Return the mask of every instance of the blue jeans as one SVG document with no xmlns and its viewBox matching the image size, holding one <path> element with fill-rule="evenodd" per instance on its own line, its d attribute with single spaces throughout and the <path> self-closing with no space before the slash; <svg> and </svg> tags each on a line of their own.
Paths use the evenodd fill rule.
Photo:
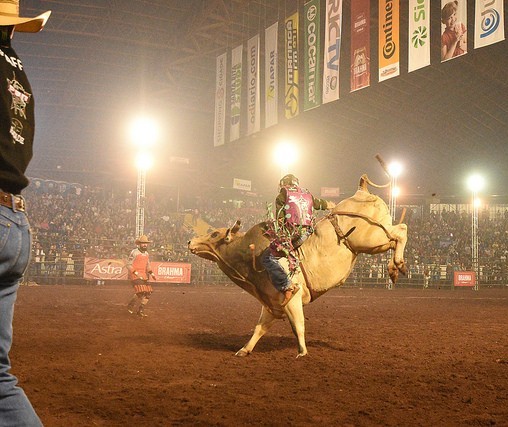
<svg viewBox="0 0 508 427">
<path fill-rule="evenodd" d="M 263 266 L 267 271 L 271 281 L 274 286 L 278 291 L 283 292 L 290 286 L 290 282 L 287 273 L 279 263 L 278 260 L 279 258 L 273 255 L 269 247 L 263 253 L 261 258 L 261 262 Z"/>
<path fill-rule="evenodd" d="M 14 211 L 8 207 L 0 206 L 0 427 L 43 426 L 24 392 L 17 384 L 17 378 L 8 372 L 11 367 L 8 355 L 12 345 L 13 331 L 12 325 L 15 302 L 19 285 L 28 264 L 31 250 L 31 237 L 29 223 L 25 212 Z"/>
</svg>

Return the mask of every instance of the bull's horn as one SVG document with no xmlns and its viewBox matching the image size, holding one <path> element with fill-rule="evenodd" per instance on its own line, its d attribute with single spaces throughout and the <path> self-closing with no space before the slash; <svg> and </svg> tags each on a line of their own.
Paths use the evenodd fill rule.
<svg viewBox="0 0 508 427">
<path fill-rule="evenodd" d="M 241 220 L 237 220 L 233 226 L 227 230 L 225 238 L 224 237 L 225 242 L 229 242 L 231 241 L 231 237 L 232 235 L 237 233 L 240 228 L 241 224 Z"/>
</svg>

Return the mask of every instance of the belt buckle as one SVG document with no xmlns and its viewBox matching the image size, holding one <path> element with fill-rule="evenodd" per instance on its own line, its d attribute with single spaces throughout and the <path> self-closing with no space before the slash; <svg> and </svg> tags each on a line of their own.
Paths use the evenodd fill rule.
<svg viewBox="0 0 508 427">
<path fill-rule="evenodd" d="M 23 211 L 25 210 L 25 206 L 24 199 L 22 196 L 17 196 L 13 194 L 11 194 L 11 196 L 12 210 L 15 212 L 19 211 Z M 19 203 L 19 208 L 18 206 Z"/>
</svg>

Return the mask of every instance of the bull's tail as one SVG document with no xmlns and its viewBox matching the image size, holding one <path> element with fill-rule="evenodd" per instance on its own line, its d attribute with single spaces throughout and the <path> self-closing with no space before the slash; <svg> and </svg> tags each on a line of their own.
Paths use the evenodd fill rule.
<svg viewBox="0 0 508 427">
<path fill-rule="evenodd" d="M 367 174 L 363 174 L 360 179 L 359 184 L 359 189 L 368 192 L 368 185 L 372 186 L 376 188 L 385 188 L 389 186 L 390 186 L 390 182 L 387 183 L 382 185 L 376 184 L 371 181 L 368 177 Z"/>
</svg>

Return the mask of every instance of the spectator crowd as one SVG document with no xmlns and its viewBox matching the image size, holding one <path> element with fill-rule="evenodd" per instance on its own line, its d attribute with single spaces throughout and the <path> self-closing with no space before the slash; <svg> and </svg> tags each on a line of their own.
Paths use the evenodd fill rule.
<svg viewBox="0 0 508 427">
<path fill-rule="evenodd" d="M 125 259 L 133 247 L 135 239 L 136 194 L 86 188 L 78 194 L 74 192 L 41 191 L 31 186 L 25 192 L 34 240 L 32 262 L 28 277 L 36 281 L 37 277 L 55 275 L 81 277 L 84 257 Z M 169 197 L 160 194 L 144 200 L 145 216 L 145 232 L 153 242 L 151 246 L 151 259 L 160 261 L 191 262 L 201 272 L 212 267 L 203 267 L 203 261 L 187 252 L 187 241 L 198 231 L 197 224 L 205 225 L 209 228 L 230 226 L 239 218 L 242 222 L 242 229 L 246 230 L 255 224 L 266 219 L 267 209 L 266 202 L 255 199 L 231 202 L 208 200 L 204 203 L 197 199 L 195 205 L 176 213 L 174 201 Z M 445 209 L 424 214 L 416 210 L 405 217 L 409 231 L 405 257 L 410 270 L 409 278 L 419 277 L 428 284 L 452 280 L 454 270 L 471 270 L 471 217 L 468 213 Z M 508 251 L 508 206 L 494 215 L 480 211 L 478 228 L 479 232 L 479 260 L 483 282 L 508 284 L 507 259 Z M 379 281 L 387 280 L 387 264 L 390 253 L 373 256 L 360 255 L 350 281 L 356 282 L 359 277 L 364 281 L 372 280 Z"/>
</svg>

